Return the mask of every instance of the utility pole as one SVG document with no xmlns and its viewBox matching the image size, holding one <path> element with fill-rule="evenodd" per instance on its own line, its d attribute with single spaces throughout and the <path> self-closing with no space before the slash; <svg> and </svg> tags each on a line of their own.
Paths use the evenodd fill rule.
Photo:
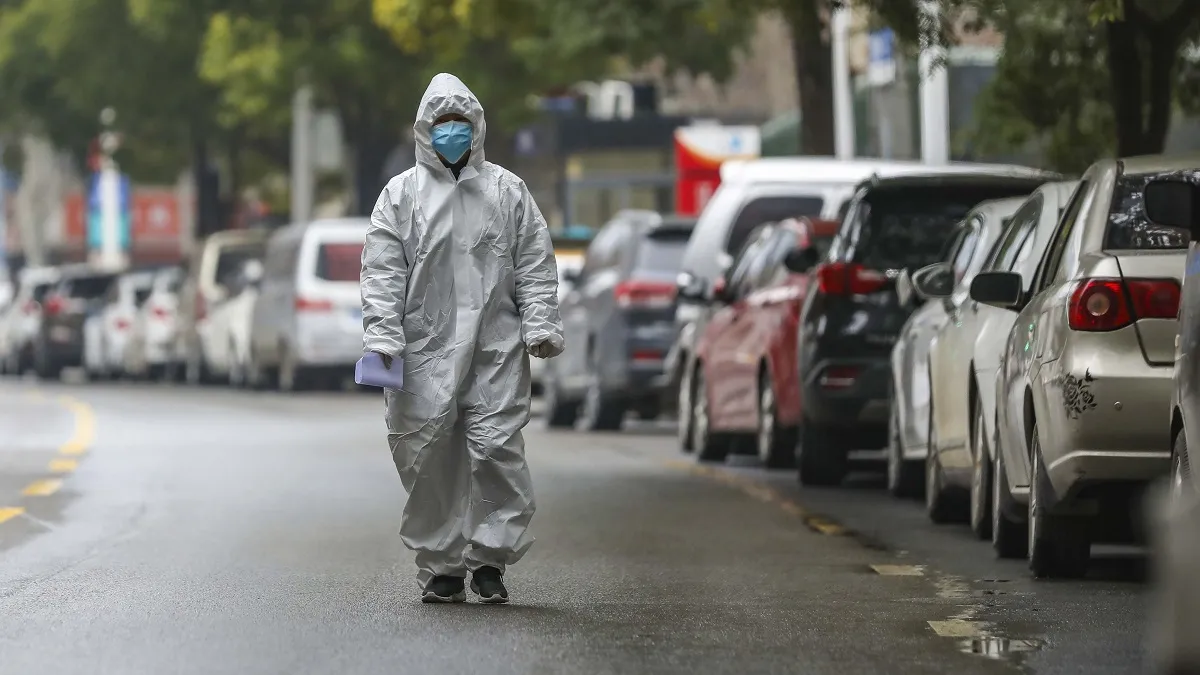
<svg viewBox="0 0 1200 675">
<path fill-rule="evenodd" d="M 832 54 L 835 138 L 835 155 L 838 159 L 845 160 L 853 159 L 855 155 L 855 124 L 848 49 L 848 38 L 850 18 L 850 9 L 846 5 L 834 10 L 831 19 L 831 50 Z"/>
<path fill-rule="evenodd" d="M 120 143 L 119 137 L 113 129 L 117 113 L 111 108 L 105 108 L 100 115 L 101 126 L 99 168 L 95 187 L 98 204 L 98 231 L 91 255 L 92 263 L 106 269 L 123 269 L 129 265 L 125 249 L 125 185 L 114 157 Z"/>
<path fill-rule="evenodd" d="M 942 165 L 949 163 L 950 156 L 949 147 L 948 113 L 949 103 L 948 64 L 946 60 L 946 49 L 937 42 L 932 41 L 919 52 L 919 83 L 921 118 L 921 139 L 922 161 L 928 164 Z M 922 0 L 919 7 L 923 26 L 926 22 L 935 27 L 940 24 L 940 9 L 936 0 Z"/>
<path fill-rule="evenodd" d="M 305 223 L 311 220 L 315 198 L 315 171 L 313 151 L 313 89 L 301 79 L 301 83 L 294 93 L 292 111 L 291 207 L 291 223 Z"/>
</svg>

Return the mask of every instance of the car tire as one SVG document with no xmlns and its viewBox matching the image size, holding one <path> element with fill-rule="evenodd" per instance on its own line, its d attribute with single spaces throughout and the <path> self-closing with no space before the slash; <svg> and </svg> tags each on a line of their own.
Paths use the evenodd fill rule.
<svg viewBox="0 0 1200 675">
<path fill-rule="evenodd" d="M 991 530 L 991 540 L 993 549 L 998 559 L 1022 559 L 1028 555 L 1028 541 L 1027 524 L 1015 518 L 1011 514 L 1017 507 L 1009 489 L 1003 453 L 997 441 L 992 473 L 991 506 L 992 525 Z"/>
<path fill-rule="evenodd" d="M 660 416 L 661 410 L 657 403 L 647 403 L 636 408 L 635 413 L 638 419 L 642 421 L 656 421 Z"/>
<path fill-rule="evenodd" d="M 887 448 L 887 489 L 895 497 L 902 499 L 915 499 L 923 495 L 924 485 L 923 486 L 924 474 L 922 462 L 904 459 L 897 403 L 897 399 L 894 394 L 892 398 L 893 403 L 889 419 L 889 444 Z"/>
<path fill-rule="evenodd" d="M 818 426 L 806 420 L 801 428 L 799 449 L 797 454 L 798 480 L 802 486 L 835 486 L 841 484 L 848 472 L 848 459 L 847 448 L 836 436 L 834 430 Z"/>
<path fill-rule="evenodd" d="M 309 383 L 309 373 L 301 366 L 297 362 L 290 349 L 286 346 L 281 350 L 282 354 L 276 380 L 276 390 L 281 393 L 292 393 L 305 390 Z"/>
<path fill-rule="evenodd" d="M 626 407 L 623 402 L 604 392 L 598 382 L 593 381 L 589 386 L 582 405 L 581 418 L 581 424 L 584 430 L 590 432 L 613 431 L 619 431 L 622 427 L 626 411 Z"/>
<path fill-rule="evenodd" d="M 677 433 L 680 449 L 684 454 L 689 454 L 694 450 L 693 439 L 692 409 L 694 394 L 694 381 L 693 370 L 685 370 L 679 379 L 677 399 Z"/>
<path fill-rule="evenodd" d="M 194 352 L 189 349 L 184 365 L 183 379 L 186 384 L 193 386 L 199 386 L 207 384 L 211 381 L 211 375 L 198 345 Z"/>
<path fill-rule="evenodd" d="M 990 492 L 992 488 L 992 463 L 990 451 L 987 442 L 982 404 L 977 394 L 974 403 L 973 427 L 971 436 L 972 440 L 970 448 L 972 455 L 972 478 L 970 496 L 969 519 L 970 525 L 977 538 L 982 541 L 990 540 L 992 521 L 990 511 L 992 500 Z"/>
<path fill-rule="evenodd" d="M 545 424 L 547 428 L 555 429 L 572 428 L 575 424 L 579 415 L 580 403 L 562 399 L 560 394 L 557 379 L 552 373 L 547 372 L 544 378 L 542 399 L 545 407 Z"/>
<path fill-rule="evenodd" d="M 931 402 L 930 406 L 928 439 L 929 447 L 924 464 L 925 478 L 925 508 L 927 516 L 935 524 L 947 524 L 966 519 L 962 517 L 962 509 L 952 490 L 945 485 L 938 455 L 936 429 L 933 423 L 933 406 Z"/>
<path fill-rule="evenodd" d="M 53 362 L 53 361 L 44 349 L 38 349 L 35 355 L 35 362 L 34 367 L 35 373 L 39 379 L 48 381 L 60 379 L 63 371 L 62 365 Z"/>
<path fill-rule="evenodd" d="M 1191 473 L 1191 468 L 1188 462 L 1188 449 L 1185 431 L 1181 428 L 1175 438 L 1173 444 L 1170 480 L 1171 492 L 1174 498 L 1179 498 L 1195 493 L 1195 485 Z"/>
<path fill-rule="evenodd" d="M 793 427 L 783 427 L 778 424 L 775 392 L 770 376 L 765 370 L 759 380 L 759 388 L 756 443 L 759 459 L 767 469 L 787 469 L 795 467 L 796 453 L 796 444 L 798 440 L 798 430 Z"/>
<path fill-rule="evenodd" d="M 1042 457 L 1038 429 L 1035 421 L 1031 434 L 1032 483 L 1030 489 L 1028 543 L 1029 566 L 1035 578 L 1080 578 L 1085 576 L 1090 560 L 1091 539 L 1087 530 L 1088 523 L 1085 519 L 1060 517 L 1051 513 L 1049 507 L 1052 490 Z"/>
<path fill-rule="evenodd" d="M 692 418 L 692 445 L 695 449 L 697 460 L 703 462 L 724 462 L 732 450 L 732 441 L 729 436 L 711 430 L 711 419 L 707 392 L 706 377 L 702 367 L 698 365 L 693 375 Z"/>
</svg>

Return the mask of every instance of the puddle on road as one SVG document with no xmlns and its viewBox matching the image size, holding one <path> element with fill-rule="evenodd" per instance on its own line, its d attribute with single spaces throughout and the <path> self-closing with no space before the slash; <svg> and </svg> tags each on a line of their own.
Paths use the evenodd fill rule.
<svg viewBox="0 0 1200 675">
<path fill-rule="evenodd" d="M 995 637 L 978 637 L 964 640 L 959 643 L 962 652 L 996 660 L 1004 660 L 1016 655 L 1036 651 L 1042 647 L 1042 642 L 1038 640 L 1026 639 L 1015 639 Z"/>
</svg>

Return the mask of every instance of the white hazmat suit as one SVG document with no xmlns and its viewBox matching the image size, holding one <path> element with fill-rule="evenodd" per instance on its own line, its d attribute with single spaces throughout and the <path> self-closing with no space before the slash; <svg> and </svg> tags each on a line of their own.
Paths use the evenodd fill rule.
<svg viewBox="0 0 1200 675">
<path fill-rule="evenodd" d="M 392 356 L 404 369 L 403 389 L 385 391 L 389 446 L 408 497 L 400 530 L 403 542 L 417 553 L 418 585 L 425 588 L 434 576 L 461 576 L 486 565 L 503 571 L 522 557 L 534 540 L 526 531 L 536 506 L 521 431 L 529 419 L 530 402 L 529 346 L 541 344 L 549 356 L 562 353 L 563 333 L 557 299 L 557 270 L 548 228 L 525 183 L 506 169 L 484 160 L 485 123 L 483 109 L 473 93 L 455 76 L 440 73 L 432 80 L 421 101 L 414 126 L 417 166 L 390 180 L 375 206 L 363 251 L 362 292 L 366 350 Z M 456 180 L 430 144 L 432 122 L 450 112 L 467 118 L 474 129 L 469 159 Z"/>
</svg>

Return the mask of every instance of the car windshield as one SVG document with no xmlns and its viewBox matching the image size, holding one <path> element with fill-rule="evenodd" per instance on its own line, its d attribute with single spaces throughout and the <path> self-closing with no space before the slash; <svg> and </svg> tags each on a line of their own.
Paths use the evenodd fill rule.
<svg viewBox="0 0 1200 675">
<path fill-rule="evenodd" d="M 646 237 L 638 248 L 637 254 L 636 269 L 653 271 L 676 272 L 682 268 L 682 263 L 688 240 L 689 232 L 681 231 L 677 233 L 658 233 L 654 236 Z"/>
<path fill-rule="evenodd" d="M 318 253 L 316 271 L 317 278 L 328 281 L 359 283 L 362 265 L 361 261 L 364 244 L 359 242 L 345 243 L 326 242 L 321 244 Z"/>
<path fill-rule="evenodd" d="M 1171 172 L 1136 175 L 1122 175 L 1117 179 L 1109 215 L 1104 248 L 1108 250 L 1166 250 L 1187 248 L 1190 240 L 1189 234 L 1185 231 L 1152 223 L 1145 216 L 1143 190 L 1150 180 L 1161 177 L 1178 175 L 1195 179 L 1193 172 Z"/>
<path fill-rule="evenodd" d="M 230 285 L 240 273 L 245 263 L 251 260 L 260 259 L 262 255 L 261 247 L 249 246 L 227 246 L 221 248 L 219 253 L 215 278 L 216 283 L 226 286 Z"/>
<path fill-rule="evenodd" d="M 106 294 L 117 277 L 110 275 L 78 277 L 68 281 L 69 295 L 74 298 L 89 300 L 98 298 Z"/>
<path fill-rule="evenodd" d="M 31 290 L 31 299 L 36 302 L 42 302 L 49 293 L 54 287 L 55 283 L 44 283 L 35 285 Z"/>
<path fill-rule="evenodd" d="M 896 189 L 878 190 L 866 197 L 859 211 L 859 226 L 854 229 L 857 241 L 853 242 L 854 261 L 876 269 L 916 269 L 942 260 L 947 252 L 947 245 L 957 232 L 957 227 L 974 206 L 983 201 L 1027 194 L 1034 187 L 1017 184 L 1008 185 L 951 184 L 947 185 L 907 185 Z"/>
</svg>

